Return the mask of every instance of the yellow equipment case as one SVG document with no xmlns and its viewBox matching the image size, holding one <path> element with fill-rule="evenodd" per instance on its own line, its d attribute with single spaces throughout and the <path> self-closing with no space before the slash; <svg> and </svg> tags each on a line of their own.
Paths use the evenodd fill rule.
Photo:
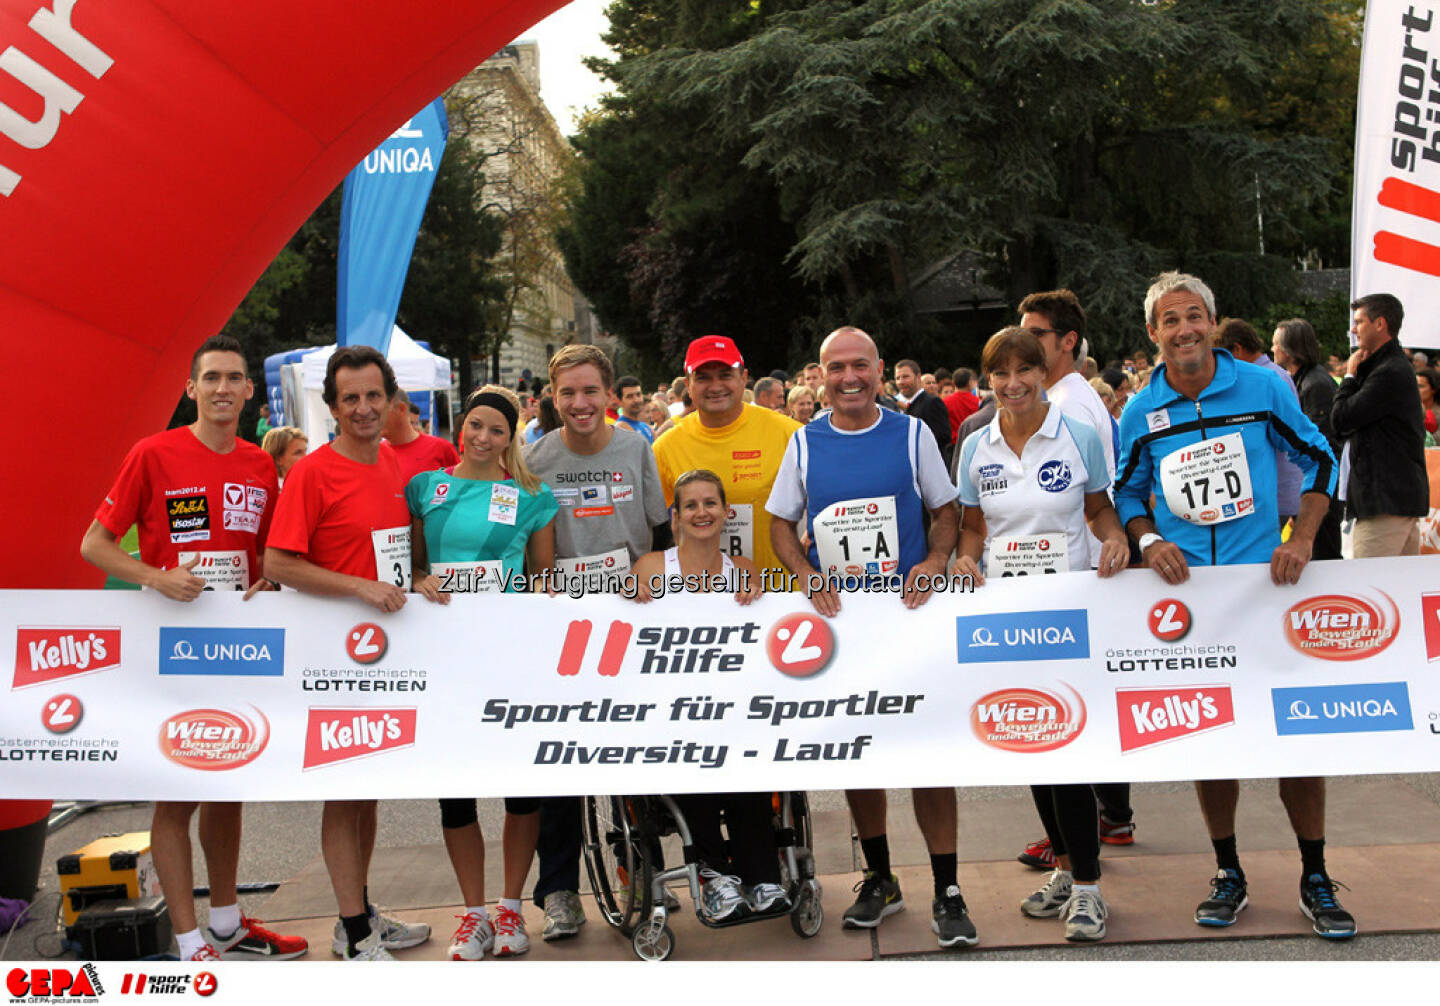
<svg viewBox="0 0 1440 1006">
<path fill-rule="evenodd" d="M 57 860 L 57 871 L 62 899 L 62 920 L 67 928 L 74 926 L 80 913 L 95 902 L 119 899 L 143 899 L 161 894 L 150 851 L 150 832 L 142 831 L 102 837 Z"/>
</svg>

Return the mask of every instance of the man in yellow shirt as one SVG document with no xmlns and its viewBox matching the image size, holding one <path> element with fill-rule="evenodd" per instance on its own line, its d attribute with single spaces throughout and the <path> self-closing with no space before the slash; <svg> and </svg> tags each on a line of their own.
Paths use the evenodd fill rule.
<svg viewBox="0 0 1440 1006">
<path fill-rule="evenodd" d="M 673 486 L 678 476 L 692 469 L 710 469 L 724 480 L 730 513 L 721 547 L 732 555 L 744 555 L 760 566 L 767 590 L 783 589 L 788 581 L 785 568 L 774 553 L 770 539 L 771 516 L 764 508 L 789 440 L 802 425 L 784 414 L 746 404 L 743 397 L 747 378 L 743 358 L 731 338 L 709 334 L 693 341 L 687 349 L 685 364 L 688 391 L 697 411 L 676 421 L 674 427 L 655 440 L 654 450 L 666 503 L 673 504 Z"/>
</svg>

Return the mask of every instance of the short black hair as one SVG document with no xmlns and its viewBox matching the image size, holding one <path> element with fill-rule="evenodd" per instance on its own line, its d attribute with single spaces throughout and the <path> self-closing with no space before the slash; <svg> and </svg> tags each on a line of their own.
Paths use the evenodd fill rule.
<svg viewBox="0 0 1440 1006">
<path fill-rule="evenodd" d="M 336 406 L 338 399 L 336 374 L 341 369 L 359 370 L 371 365 L 377 366 L 381 372 L 387 399 L 393 398 L 399 389 L 392 369 L 385 357 L 375 347 L 359 345 L 338 347 L 328 359 L 321 397 L 327 406 Z"/>
<path fill-rule="evenodd" d="M 615 383 L 614 390 L 617 397 L 623 397 L 625 390 L 631 387 L 636 387 L 644 390 L 639 379 L 633 376 L 628 375 L 620 377 Z"/>
<path fill-rule="evenodd" d="M 207 352 L 229 352 L 237 354 L 244 360 L 245 356 L 242 344 L 234 337 L 223 334 L 217 334 L 208 338 L 195 352 L 192 357 L 190 373 L 191 381 L 199 377 L 201 359 Z"/>
<path fill-rule="evenodd" d="M 1401 302 L 1393 295 L 1382 293 L 1363 296 L 1352 302 L 1350 306 L 1352 310 L 1362 310 L 1372 323 L 1377 317 L 1383 317 L 1387 323 L 1387 329 L 1390 336 L 1398 338 L 1404 314 Z"/>
<path fill-rule="evenodd" d="M 410 414 L 418 416 L 421 414 L 421 410 L 417 403 L 412 402 L 408 402 L 408 410 Z"/>
<path fill-rule="evenodd" d="M 1072 351 L 1073 359 L 1079 362 L 1081 346 L 1086 334 L 1086 316 L 1077 296 L 1069 288 L 1031 293 L 1021 301 L 1018 310 L 1021 315 L 1032 312 L 1045 315 L 1061 337 L 1072 330 L 1077 334 L 1076 343 Z"/>
</svg>

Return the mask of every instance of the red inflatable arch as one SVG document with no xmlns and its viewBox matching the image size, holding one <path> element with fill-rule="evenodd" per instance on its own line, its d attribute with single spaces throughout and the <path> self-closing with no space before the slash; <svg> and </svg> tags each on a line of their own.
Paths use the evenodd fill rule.
<svg viewBox="0 0 1440 1006">
<path fill-rule="evenodd" d="M 563 0 L 253 0 L 242 3 L 198 3 L 193 0 L 0 0 L 0 327 L 9 377 L 11 427 L 4 444 L 4 587 L 95 587 L 102 578 L 77 555 L 80 539 L 130 443 L 164 426 L 195 348 L 222 325 L 280 247 L 343 176 L 403 120 L 524 29 L 563 5 Z"/>
</svg>

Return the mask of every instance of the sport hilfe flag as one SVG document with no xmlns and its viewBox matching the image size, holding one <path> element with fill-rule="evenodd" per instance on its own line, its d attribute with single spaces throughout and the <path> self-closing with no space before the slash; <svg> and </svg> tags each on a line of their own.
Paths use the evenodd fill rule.
<svg viewBox="0 0 1440 1006">
<path fill-rule="evenodd" d="M 1406 311 L 1405 346 L 1440 347 L 1440 196 L 1440 70 L 1440 5 L 1413 4 L 1406 0 L 1370 0 L 1366 16 L 1358 99 L 1352 230 L 1352 298 L 1382 292 L 1398 296 Z"/>
<path fill-rule="evenodd" d="M 418 233 L 448 133 L 448 121 L 441 97 L 436 99 L 403 124 L 348 174 L 344 183 L 338 267 L 337 338 L 338 345 L 371 345 L 386 354 Z"/>
</svg>

